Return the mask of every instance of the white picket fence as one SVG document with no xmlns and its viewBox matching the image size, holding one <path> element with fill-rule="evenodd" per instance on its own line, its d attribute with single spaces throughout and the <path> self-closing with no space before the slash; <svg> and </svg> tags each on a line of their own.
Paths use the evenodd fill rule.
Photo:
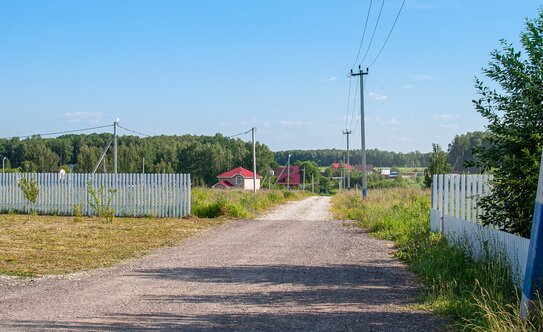
<svg viewBox="0 0 543 332">
<path fill-rule="evenodd" d="M 478 259 L 487 253 L 507 259 L 512 271 L 512 277 L 516 284 L 521 288 L 524 277 L 529 244 L 529 239 L 480 225 L 480 217 L 484 212 L 478 205 L 478 199 L 490 193 L 491 189 L 490 181 L 491 177 L 479 174 L 473 175 L 442 174 L 433 176 L 432 197 L 432 206 L 430 214 L 430 226 L 433 231 L 442 233 L 452 245 L 460 246 L 468 251 L 474 259 Z"/>
<path fill-rule="evenodd" d="M 117 216 L 127 216 L 182 217 L 190 214 L 191 198 L 191 183 L 189 174 L 94 174 L 73 173 L 69 174 L 49 173 L 7 173 L 0 175 L 0 212 L 14 212 L 29 213 L 35 211 L 40 214 L 69 215 L 74 215 L 74 209 L 78 208 L 82 215 L 89 215 L 95 212 L 90 204 L 94 199 L 89 188 L 89 183 L 104 205 L 111 197 L 111 205 Z M 21 178 L 36 181 L 39 189 L 39 194 L 36 204 L 31 203 L 27 200 L 18 184 Z"/>
</svg>

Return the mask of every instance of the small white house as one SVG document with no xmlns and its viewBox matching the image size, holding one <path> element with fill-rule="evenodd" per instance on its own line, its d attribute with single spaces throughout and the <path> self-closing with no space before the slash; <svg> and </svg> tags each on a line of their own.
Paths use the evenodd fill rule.
<svg viewBox="0 0 543 332">
<path fill-rule="evenodd" d="M 238 189 L 253 190 L 253 175 L 254 173 L 242 167 L 238 167 L 236 168 L 221 174 L 217 176 L 219 182 L 211 187 L 213 188 L 220 189 Z M 256 190 L 260 189 L 260 182 L 262 177 L 256 173 Z"/>
<path fill-rule="evenodd" d="M 391 169 L 387 167 L 383 167 L 382 169 L 381 167 L 381 175 L 383 175 L 385 177 L 390 177 L 391 173 Z"/>
</svg>

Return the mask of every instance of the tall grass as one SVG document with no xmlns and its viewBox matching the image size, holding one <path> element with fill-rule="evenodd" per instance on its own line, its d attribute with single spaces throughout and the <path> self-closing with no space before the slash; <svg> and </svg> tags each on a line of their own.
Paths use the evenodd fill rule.
<svg viewBox="0 0 543 332">
<path fill-rule="evenodd" d="M 257 213 L 279 204 L 283 203 L 289 200 L 299 199 L 308 196 L 307 192 L 297 191 L 261 190 L 256 192 L 240 190 L 220 190 L 200 188 L 192 188 L 192 203 L 191 210 L 193 215 L 202 218 L 215 218 L 219 217 L 240 218 L 247 218 L 254 217 Z"/>
<path fill-rule="evenodd" d="M 483 331 L 539 331 L 543 329 L 543 312 L 539 310 L 532 321 L 525 321 L 520 316 L 519 292 L 515 287 L 510 276 L 510 269 L 503 259 L 497 259 L 488 254 L 480 261 L 474 262 L 467 250 L 461 247 L 450 247 L 445 239 L 440 234 L 432 233 L 429 228 L 430 195 L 428 191 L 403 188 L 384 190 L 373 190 L 363 203 L 359 195 L 348 193 L 337 194 L 333 199 L 333 211 L 336 218 L 355 220 L 358 226 L 369 230 L 374 236 L 395 241 L 397 248 L 396 255 L 407 263 L 411 269 L 421 277 L 427 286 L 427 290 L 422 301 L 422 306 L 444 316 L 453 318 L 454 325 L 462 330 Z"/>
</svg>

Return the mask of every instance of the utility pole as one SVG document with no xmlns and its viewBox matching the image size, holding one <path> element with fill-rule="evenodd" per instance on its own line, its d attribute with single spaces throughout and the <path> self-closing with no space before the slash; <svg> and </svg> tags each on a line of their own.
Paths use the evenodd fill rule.
<svg viewBox="0 0 543 332">
<path fill-rule="evenodd" d="M 350 161 L 349 146 L 349 135 L 351 134 L 351 130 L 347 130 L 343 131 L 343 134 L 347 135 L 347 165 L 351 166 L 350 165 Z M 350 184 L 350 179 L 351 171 L 352 170 L 348 169 L 347 180 L 347 188 L 350 192 L 351 185 Z"/>
<path fill-rule="evenodd" d="M 305 166 L 302 170 L 303 174 L 303 189 L 305 192 Z"/>
<path fill-rule="evenodd" d="M 359 64 L 359 73 L 353 73 L 352 68 L 350 74 L 352 76 L 360 76 L 360 109 L 361 115 L 360 119 L 361 123 L 361 151 L 362 159 L 361 157 L 362 179 L 362 199 L 365 199 L 367 196 L 367 185 L 366 162 L 365 139 L 364 107 L 364 103 L 363 76 L 368 74 L 368 68 L 366 68 L 366 72 L 362 71 Z"/>
<path fill-rule="evenodd" d="M 291 154 L 288 155 L 287 170 L 287 190 L 290 190 L 290 162 Z"/>
<path fill-rule="evenodd" d="M 314 193 L 314 176 L 313 172 L 311 176 L 312 188 L 312 193 Z"/>
<path fill-rule="evenodd" d="M 145 174 L 145 157 L 142 157 L 142 174 Z"/>
<path fill-rule="evenodd" d="M 113 149 L 114 155 L 114 174 L 117 174 L 117 165 L 118 167 L 117 158 L 117 128 L 119 121 L 118 117 L 114 123 L 114 145 Z"/>
<path fill-rule="evenodd" d="M 256 127 L 253 127 L 252 130 L 252 143 L 253 163 L 253 192 L 256 193 L 256 148 Z"/>
</svg>

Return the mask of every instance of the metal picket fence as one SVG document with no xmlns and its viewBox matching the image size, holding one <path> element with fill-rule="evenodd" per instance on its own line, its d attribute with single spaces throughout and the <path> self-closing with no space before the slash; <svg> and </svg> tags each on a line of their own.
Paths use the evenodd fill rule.
<svg viewBox="0 0 543 332">
<path fill-rule="evenodd" d="M 112 207 L 117 216 L 127 216 L 140 217 L 144 216 L 165 217 L 183 217 L 190 214 L 191 198 L 191 187 L 190 174 L 98 174 L 76 173 L 63 174 L 57 173 L 8 173 L 0 175 L 0 212 L 14 212 L 25 213 L 36 212 L 40 214 L 63 215 L 74 215 L 77 208 L 83 216 L 95 213 L 90 203 L 95 199 L 92 194 L 93 189 L 97 197 L 104 205 L 110 198 Z M 36 204 L 29 202 L 19 186 L 19 182 L 23 177 L 31 181 L 36 181 L 39 191 Z"/>
</svg>

